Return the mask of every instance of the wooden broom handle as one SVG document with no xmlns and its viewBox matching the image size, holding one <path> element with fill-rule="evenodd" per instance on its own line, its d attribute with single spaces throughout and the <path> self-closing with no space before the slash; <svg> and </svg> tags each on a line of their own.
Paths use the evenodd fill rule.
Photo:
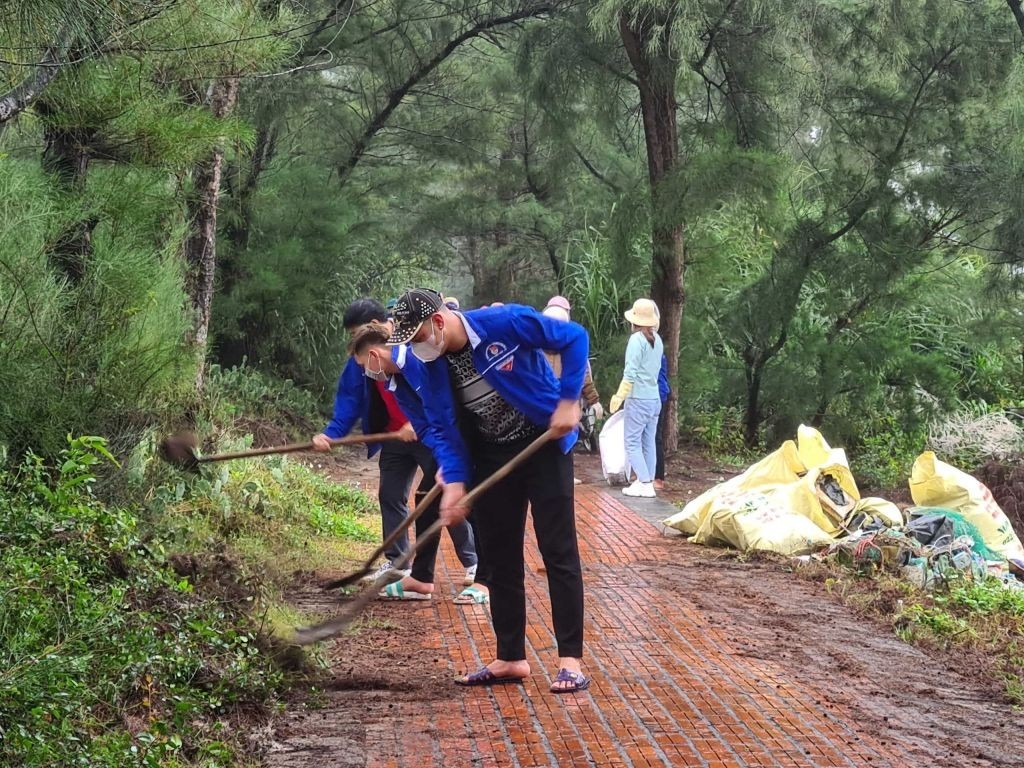
<svg viewBox="0 0 1024 768">
<path fill-rule="evenodd" d="M 198 461 L 204 463 L 214 462 L 267 455 L 283 454 L 313 449 L 313 442 L 297 443 L 231 452 L 198 457 Z M 398 432 L 363 435 L 354 435 L 330 440 L 332 446 L 370 443 L 398 440 L 401 438 Z"/>
</svg>

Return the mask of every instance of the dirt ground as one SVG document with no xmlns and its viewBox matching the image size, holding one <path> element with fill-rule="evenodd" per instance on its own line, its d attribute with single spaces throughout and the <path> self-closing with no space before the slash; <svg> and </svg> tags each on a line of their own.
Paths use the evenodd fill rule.
<svg viewBox="0 0 1024 768">
<path fill-rule="evenodd" d="M 1019 766 L 1024 763 L 1024 738 L 1021 715 L 1002 702 L 997 688 L 977 681 L 960 656 L 916 649 L 899 640 L 891 627 L 867 620 L 829 595 L 823 583 L 797 577 L 786 562 L 741 561 L 734 553 L 689 544 L 680 537 L 653 538 L 648 557 L 637 564 L 643 578 L 695 604 L 710 625 L 725 635 L 741 656 L 769 661 L 783 670 L 793 682 L 824 693 L 817 706 L 853 713 L 859 731 L 904 758 L 891 764 L 913 766 Z M 268 764 L 274 768 L 311 765 L 310 754 L 323 756 L 322 766 L 398 765 L 403 746 L 395 742 L 390 719 L 398 702 L 420 704 L 426 711 L 437 710 L 458 694 L 449 681 L 456 672 L 435 627 L 426 622 L 430 610 L 407 604 L 376 603 L 355 631 L 324 651 L 329 667 L 310 691 L 296 697 L 290 714 L 279 722 Z M 668 498 L 683 502 L 735 473 L 692 453 L 681 453 L 670 461 Z M 288 598 L 304 612 L 324 615 L 338 610 L 338 603 L 314 585 L 338 573 L 299 574 Z M 332 478 L 374 488 L 376 467 L 352 453 L 328 460 L 325 470 Z M 597 457 L 577 456 L 577 476 L 587 483 L 601 483 Z"/>
</svg>

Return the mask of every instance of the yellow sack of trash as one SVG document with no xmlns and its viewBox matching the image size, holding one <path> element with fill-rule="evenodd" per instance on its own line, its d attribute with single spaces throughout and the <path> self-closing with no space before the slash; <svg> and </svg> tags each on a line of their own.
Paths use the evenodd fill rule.
<svg viewBox="0 0 1024 768">
<path fill-rule="evenodd" d="M 1001 554 L 1008 559 L 1024 559 L 1024 547 L 1014 530 L 1010 521 L 994 499 L 989 489 L 979 481 L 966 473 L 938 459 L 933 452 L 927 451 L 917 458 L 913 466 L 910 481 L 910 491 L 915 504 L 926 507 L 943 507 L 953 509 L 961 514 L 979 530 L 987 547 Z"/>
<path fill-rule="evenodd" d="M 779 449 L 753 465 L 740 475 L 710 489 L 687 504 L 680 512 L 665 520 L 664 524 L 693 536 L 696 543 L 724 541 L 746 548 L 733 542 L 740 537 L 731 535 L 729 527 L 740 523 L 725 522 L 730 510 L 737 510 L 745 504 L 744 494 L 755 491 L 770 499 L 770 508 L 799 516 L 810 522 L 817 531 L 805 530 L 804 540 L 818 540 L 820 531 L 829 537 L 841 533 L 840 526 L 860 497 L 843 450 L 831 448 L 818 431 L 801 425 L 796 441 L 786 441 Z M 743 517 L 743 525 L 768 525 L 765 503 L 759 500 L 753 507 L 760 513 L 756 515 L 748 507 Z M 744 529 L 743 540 L 748 542 L 756 539 L 766 543 L 779 539 L 767 533 L 760 540 L 754 531 Z M 774 513 L 771 517 L 772 530 L 781 530 L 784 522 Z M 779 543 L 781 549 L 791 549 L 791 542 Z"/>
<path fill-rule="evenodd" d="M 788 494 L 784 485 L 763 490 L 727 492 L 717 498 L 693 540 L 697 543 L 732 546 L 743 551 L 768 551 L 786 555 L 806 554 L 831 544 L 832 537 L 805 517 L 786 507 Z"/>
<path fill-rule="evenodd" d="M 890 501 L 876 497 L 866 497 L 858 501 L 853 509 L 853 514 L 864 514 L 867 518 L 872 519 L 888 527 L 902 528 L 905 524 L 904 516 L 897 505 Z"/>
</svg>

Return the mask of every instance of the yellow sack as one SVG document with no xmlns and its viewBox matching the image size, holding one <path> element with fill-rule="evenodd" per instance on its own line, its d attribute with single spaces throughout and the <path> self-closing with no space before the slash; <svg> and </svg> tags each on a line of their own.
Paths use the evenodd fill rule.
<svg viewBox="0 0 1024 768">
<path fill-rule="evenodd" d="M 842 535 L 843 531 L 841 525 L 860 499 L 860 494 L 846 460 L 845 453 L 841 450 L 835 450 L 830 453 L 825 465 L 810 470 L 791 490 L 790 509 L 806 517 L 819 528 L 834 536 Z M 847 499 L 846 503 L 841 505 L 831 500 L 820 486 L 830 479 L 841 488 Z"/>
<path fill-rule="evenodd" d="M 819 466 L 828 462 L 833 450 L 817 429 L 803 425 L 799 425 L 797 433 L 797 450 L 800 461 L 808 468 Z"/>
<path fill-rule="evenodd" d="M 753 465 L 741 474 L 725 482 L 711 488 L 686 504 L 682 511 L 664 520 L 662 524 L 690 535 L 695 534 L 708 515 L 718 499 L 724 494 L 795 482 L 807 469 L 800 459 L 796 444 L 792 441 L 786 441 L 780 448 Z"/>
<path fill-rule="evenodd" d="M 993 498 L 989 489 L 979 481 L 966 473 L 937 459 L 934 452 L 928 451 L 918 457 L 913 466 L 910 481 L 911 495 L 916 505 L 930 507 L 944 507 L 956 510 L 978 529 L 987 547 L 998 552 L 1008 559 L 1024 559 L 1024 549 L 1009 520 Z"/>
<path fill-rule="evenodd" d="M 841 523 L 852 508 L 850 504 L 835 508 L 819 490 L 818 483 L 826 477 L 832 477 L 851 501 L 856 502 L 860 497 L 843 449 L 832 449 L 817 430 L 801 425 L 796 441 L 787 441 L 778 449 L 750 467 L 742 474 L 714 487 L 692 500 L 678 513 L 664 520 L 663 524 L 691 535 L 697 534 L 713 509 L 726 510 L 728 502 L 723 506 L 720 499 L 730 493 L 733 499 L 739 493 L 756 490 L 766 492 L 770 489 L 774 502 L 787 511 L 805 517 L 819 529 L 834 536 L 841 532 Z"/>
<path fill-rule="evenodd" d="M 712 510 L 693 540 L 696 543 L 729 545 L 744 551 L 769 551 L 784 555 L 804 554 L 830 545 L 833 538 L 804 517 L 788 510 L 775 495 L 777 488 L 770 492 L 752 491 L 735 495 L 727 494 Z"/>
<path fill-rule="evenodd" d="M 898 506 L 890 501 L 876 497 L 865 497 L 856 504 L 853 510 L 854 514 L 861 513 L 880 521 L 888 527 L 902 528 L 905 523 L 904 517 Z"/>
</svg>

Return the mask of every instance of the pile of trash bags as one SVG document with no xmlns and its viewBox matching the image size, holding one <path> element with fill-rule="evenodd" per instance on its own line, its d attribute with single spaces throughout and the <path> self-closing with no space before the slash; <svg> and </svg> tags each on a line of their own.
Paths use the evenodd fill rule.
<svg viewBox="0 0 1024 768">
<path fill-rule="evenodd" d="M 887 566 L 902 568 L 908 578 L 924 587 L 949 570 L 999 573 L 1015 562 L 1024 569 L 1024 548 L 1011 523 L 982 482 L 938 459 L 931 451 L 923 453 L 914 464 L 909 484 L 915 506 L 903 513 L 894 503 L 880 498 L 860 496 L 843 449 L 830 447 L 818 430 L 801 425 L 795 441 L 791 440 L 738 476 L 707 490 L 662 523 L 688 535 L 697 544 L 732 546 L 745 552 L 766 551 L 791 556 L 828 555 L 854 566 L 868 568 Z"/>
</svg>

